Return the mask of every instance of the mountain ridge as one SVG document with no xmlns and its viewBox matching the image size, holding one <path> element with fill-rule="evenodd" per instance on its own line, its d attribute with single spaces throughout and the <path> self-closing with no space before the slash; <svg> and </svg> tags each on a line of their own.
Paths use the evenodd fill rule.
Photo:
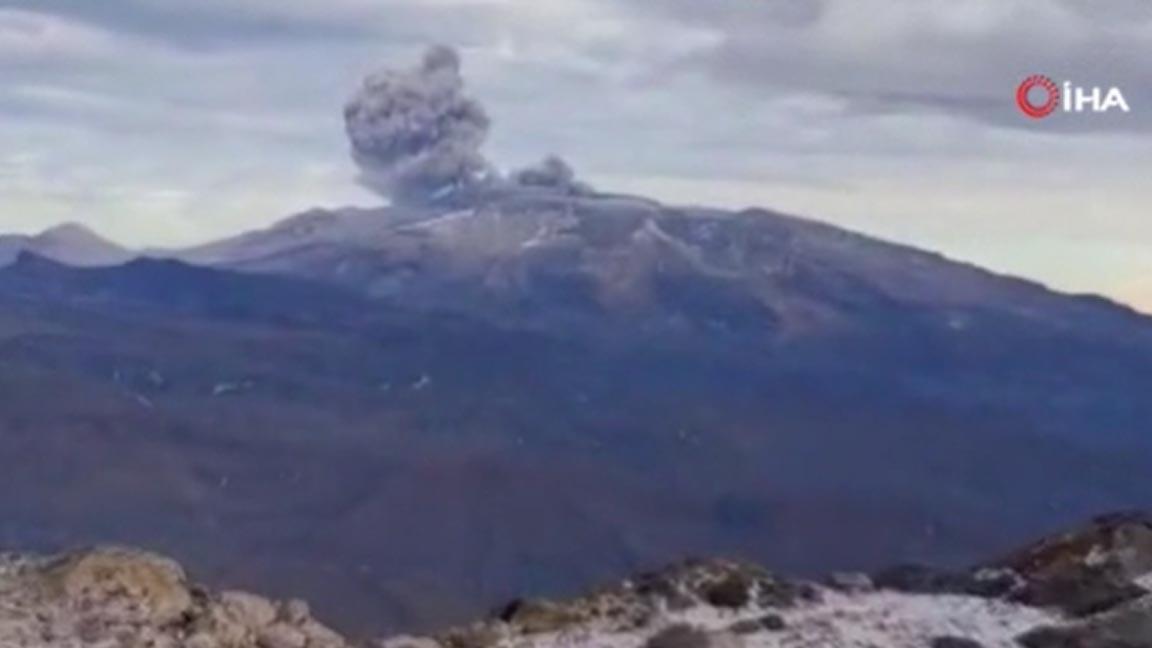
<svg viewBox="0 0 1152 648">
<path fill-rule="evenodd" d="M 69 222 L 52 227 L 34 236 L 0 235 L 0 266 L 13 262 L 21 249 L 71 265 L 105 266 L 129 262 L 134 256 L 177 259 L 197 265 L 245 268 L 257 268 L 276 257 L 298 252 L 300 248 L 324 244 L 338 244 L 365 251 L 379 251 L 378 241 L 371 240 L 397 228 L 418 226 L 429 221 L 470 211 L 466 208 L 429 211 L 427 207 L 370 207 L 314 208 L 288 216 L 267 226 L 186 247 L 130 249 L 111 242 L 85 226 Z M 535 199 L 553 203 L 577 200 L 594 201 L 618 201 L 674 213 L 701 213 L 727 219 L 740 219 L 750 215 L 813 230 L 821 230 L 834 237 L 852 238 L 899 253 L 917 255 L 929 263 L 937 261 L 961 269 L 974 270 L 991 278 L 1009 280 L 1059 296 L 1077 300 L 1102 302 L 1141 317 L 1149 316 L 1130 305 L 1100 294 L 1060 291 L 1041 281 L 987 268 L 981 265 L 920 247 L 863 234 L 831 223 L 757 207 L 733 211 L 691 206 L 670 206 L 638 196 L 593 193 L 577 197 L 557 196 L 547 191 L 539 191 Z M 54 254 L 37 248 L 36 241 L 80 239 L 99 241 L 114 251 L 94 263 L 72 258 L 66 253 Z M 525 200 L 522 190 L 511 195 L 516 200 Z M 267 239 L 288 239 L 276 242 Z"/>
<path fill-rule="evenodd" d="M 852 290 L 872 289 L 876 299 L 957 308 L 993 308 L 1027 317 L 1030 309 L 1041 309 L 1046 326 L 1057 322 L 1053 305 L 1062 301 L 1065 317 L 1096 308 L 1135 322 L 1147 317 L 1129 306 L 1099 296 L 1063 294 L 1035 281 L 998 273 L 911 246 L 884 241 L 821 222 L 754 208 L 737 212 L 669 206 L 637 197 L 513 192 L 507 196 L 443 210 L 411 207 L 371 209 L 309 210 L 266 228 L 172 254 L 177 259 L 246 271 L 289 274 L 331 282 L 409 306 L 448 308 L 466 302 L 465 308 L 531 309 L 533 302 L 565 294 L 565 312 L 577 315 L 582 307 L 597 318 L 605 311 L 644 310 L 668 282 L 695 285 L 670 289 L 727 294 L 745 304 L 712 304 L 724 317 L 736 309 L 756 320 L 768 311 L 784 315 L 783 323 L 798 326 L 836 316 L 825 304 L 813 304 L 794 286 L 800 281 L 861 283 Z M 654 306 L 654 317 L 679 317 L 672 307 Z M 963 327 L 966 314 L 960 314 L 951 325 Z"/>
</svg>

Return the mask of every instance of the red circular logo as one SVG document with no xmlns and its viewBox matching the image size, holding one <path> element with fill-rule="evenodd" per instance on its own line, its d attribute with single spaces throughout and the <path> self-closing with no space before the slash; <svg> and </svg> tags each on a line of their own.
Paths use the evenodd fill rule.
<svg viewBox="0 0 1152 648">
<path fill-rule="evenodd" d="M 1056 83 L 1046 76 L 1042 75 L 1032 75 L 1027 78 L 1019 85 L 1016 95 L 1017 104 L 1022 112 L 1030 118 L 1037 119 L 1050 115 L 1056 108 L 1060 101 L 1060 90 Z M 1046 95 L 1046 99 L 1040 104 L 1033 103 L 1029 95 L 1032 90 L 1037 88 L 1042 89 Z"/>
</svg>

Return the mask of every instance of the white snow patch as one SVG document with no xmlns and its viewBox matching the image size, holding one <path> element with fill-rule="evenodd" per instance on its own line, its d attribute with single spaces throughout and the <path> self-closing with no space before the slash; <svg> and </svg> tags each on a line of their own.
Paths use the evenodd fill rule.
<svg viewBox="0 0 1152 648">
<path fill-rule="evenodd" d="M 443 215 L 429 219 L 416 222 L 409 225 L 402 229 L 414 230 L 423 229 L 434 229 L 440 226 L 471 217 L 475 212 L 471 209 L 466 209 L 449 212 Z"/>
<path fill-rule="evenodd" d="M 1089 552 L 1084 558 L 1084 564 L 1091 567 L 1101 566 L 1107 563 L 1109 556 L 1107 550 L 1099 545 L 1093 545 Z"/>
<path fill-rule="evenodd" d="M 223 382 L 215 384 L 212 390 L 212 397 L 218 397 L 236 393 L 251 389 L 254 384 L 250 381 L 245 381 L 241 382 Z"/>
<path fill-rule="evenodd" d="M 520 248 L 526 250 L 544 245 L 548 240 L 554 236 L 553 228 L 547 223 L 542 223 L 537 228 L 534 234 L 529 238 L 521 243 Z"/>
<path fill-rule="evenodd" d="M 846 594 L 828 591 L 822 604 L 783 614 L 788 628 L 776 637 L 766 634 L 750 642 L 748 646 L 798 646 L 852 648 L 882 645 L 894 648 L 924 647 L 936 636 L 954 636 L 975 640 L 987 647 L 1016 648 L 1015 637 L 1030 629 L 1060 619 L 1047 611 L 1005 602 L 958 595 L 922 595 L 891 592 L 874 592 L 862 594 Z"/>
<path fill-rule="evenodd" d="M 597 646 L 603 648 L 639 648 L 651 636 L 667 625 L 684 623 L 711 631 L 724 631 L 737 621 L 757 619 L 767 614 L 777 614 L 785 620 L 786 628 L 779 631 L 766 631 L 742 636 L 737 644 L 750 648 L 925 648 L 935 637 L 948 636 L 966 638 L 979 642 L 987 648 L 1018 648 L 1014 638 L 1035 627 L 1060 621 L 1059 617 L 1047 611 L 1006 602 L 958 595 L 925 595 L 880 591 L 853 593 L 822 590 L 823 601 L 790 609 L 752 608 L 736 612 L 701 606 L 680 612 L 670 612 L 651 628 L 638 631 L 612 631 L 603 626 L 591 625 L 558 633 L 516 638 L 507 644 L 519 648 L 574 648 L 578 646 Z"/>
</svg>

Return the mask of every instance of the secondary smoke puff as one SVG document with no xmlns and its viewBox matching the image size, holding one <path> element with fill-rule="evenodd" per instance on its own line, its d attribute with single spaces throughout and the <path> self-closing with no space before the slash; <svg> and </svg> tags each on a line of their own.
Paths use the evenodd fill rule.
<svg viewBox="0 0 1152 648">
<path fill-rule="evenodd" d="M 451 48 L 437 47 L 427 52 L 420 67 L 411 71 L 383 71 L 370 76 L 345 108 L 346 129 L 351 142 L 353 156 L 361 171 L 361 180 L 366 186 L 398 203 L 427 203 L 479 185 L 492 175 L 491 167 L 480 151 L 489 130 L 490 121 L 481 104 L 464 95 L 459 55 Z"/>
<path fill-rule="evenodd" d="M 518 171 L 513 175 L 513 184 L 522 187 L 531 187 L 551 189 L 567 194 L 578 195 L 591 193 L 592 189 L 587 185 L 577 180 L 575 173 L 571 167 L 563 160 L 555 156 L 550 156 L 535 166 L 526 168 Z"/>
</svg>

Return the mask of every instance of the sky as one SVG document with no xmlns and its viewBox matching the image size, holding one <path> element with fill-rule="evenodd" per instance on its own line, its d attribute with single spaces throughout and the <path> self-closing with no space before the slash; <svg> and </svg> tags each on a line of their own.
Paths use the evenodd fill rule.
<svg viewBox="0 0 1152 648">
<path fill-rule="evenodd" d="M 0 231 L 32 232 L 66 221 L 81 222 L 127 245 L 188 245 L 264 225 L 313 206 L 376 205 L 380 199 L 359 185 L 342 124 L 342 107 L 366 75 L 382 67 L 411 67 L 433 43 L 458 48 L 470 94 L 485 105 L 493 124 L 487 154 L 508 169 L 559 153 L 599 189 L 646 194 L 672 203 L 774 208 L 931 249 L 999 271 L 1031 277 L 1065 291 L 1102 293 L 1152 312 L 1152 212 L 1152 3 L 1139 0 L 0 0 Z M 1026 118 L 1014 103 L 1018 83 L 1033 73 L 1085 87 L 1119 88 L 1131 110 Z"/>
</svg>

